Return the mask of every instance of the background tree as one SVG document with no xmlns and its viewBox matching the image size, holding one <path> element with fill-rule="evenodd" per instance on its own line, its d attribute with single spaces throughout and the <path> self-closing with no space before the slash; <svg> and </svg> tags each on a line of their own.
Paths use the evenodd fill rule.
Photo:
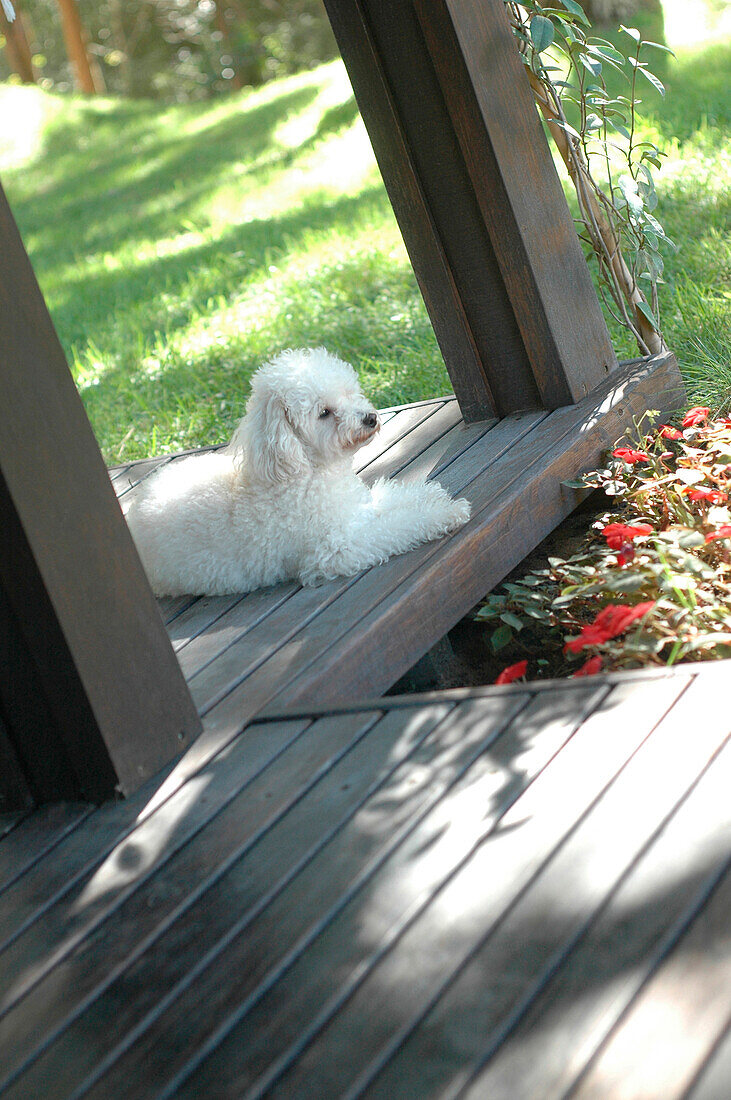
<svg viewBox="0 0 731 1100">
<path fill-rule="evenodd" d="M 321 0 L 204 0 L 68 0 L 77 11 L 85 33 L 86 54 L 93 76 L 95 63 L 101 67 L 110 94 L 178 101 L 196 100 L 312 67 L 337 55 L 337 49 Z M 78 85 L 74 53 L 65 49 L 61 18 L 63 0 L 23 0 L 24 8 L 32 17 L 32 29 L 26 24 L 33 55 L 42 60 L 39 83 L 45 88 L 66 91 Z M 0 80 L 14 70 L 7 55 L 0 67 Z"/>
<path fill-rule="evenodd" d="M 36 77 L 32 61 L 32 56 L 25 31 L 22 17 L 16 1 L 15 6 L 0 4 L 0 32 L 3 36 L 5 54 L 10 70 L 18 76 L 23 83 L 36 83 Z"/>
<path fill-rule="evenodd" d="M 87 40 L 80 17 L 76 0 L 58 0 L 64 39 L 68 56 L 75 73 L 77 88 L 89 95 L 105 90 L 103 79 L 98 62 L 87 53 Z"/>
</svg>

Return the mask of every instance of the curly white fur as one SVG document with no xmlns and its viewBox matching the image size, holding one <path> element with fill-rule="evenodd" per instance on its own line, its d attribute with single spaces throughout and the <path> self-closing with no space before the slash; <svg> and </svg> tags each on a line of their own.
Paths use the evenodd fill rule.
<svg viewBox="0 0 731 1100">
<path fill-rule="evenodd" d="M 379 429 L 378 413 L 362 394 L 354 369 L 323 349 L 286 351 L 254 373 L 247 410 L 225 451 L 194 456 L 171 463 L 137 488 L 126 518 L 154 591 L 158 595 L 239 593 L 294 578 L 306 585 L 355 573 L 460 527 L 470 516 L 469 501 L 452 499 L 437 483 L 404 484 L 380 479 L 370 490 L 352 470 L 353 452 Z"/>
</svg>

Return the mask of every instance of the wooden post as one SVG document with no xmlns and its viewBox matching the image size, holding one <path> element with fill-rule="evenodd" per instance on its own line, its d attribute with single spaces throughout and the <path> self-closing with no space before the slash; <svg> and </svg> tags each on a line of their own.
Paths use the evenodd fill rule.
<svg viewBox="0 0 731 1100">
<path fill-rule="evenodd" d="M 3 396 L 0 415 L 0 720 L 34 800 L 75 797 L 99 800 L 118 790 L 128 794 L 185 748 L 201 726 L 137 556 L 39 288 L 4 195 L 0 187 L 0 375 Z"/>
<path fill-rule="evenodd" d="M 578 401 L 605 379 L 617 363 L 593 285 L 541 126 L 502 0 L 324 0 L 465 420 L 472 420 L 534 406 L 550 408 Z"/>
</svg>

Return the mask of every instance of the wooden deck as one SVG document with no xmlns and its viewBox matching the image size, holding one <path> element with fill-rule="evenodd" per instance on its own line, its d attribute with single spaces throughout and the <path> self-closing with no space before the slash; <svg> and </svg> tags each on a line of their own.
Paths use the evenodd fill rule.
<svg viewBox="0 0 731 1100">
<path fill-rule="evenodd" d="M 661 404 L 672 408 L 674 359 L 669 356 L 625 365 L 600 394 L 555 411 L 531 411 L 465 426 L 455 398 L 444 398 L 384 411 L 380 434 L 356 454 L 356 466 L 367 483 L 383 475 L 405 480 L 427 477 L 438 479 L 453 495 L 466 495 L 474 507 L 471 522 L 451 537 L 429 544 L 356 576 L 307 589 L 290 583 L 244 597 L 167 600 L 160 602 L 168 630 L 199 713 L 205 718 L 206 736 L 230 736 L 256 715 L 302 705 L 329 705 L 384 692 L 569 514 L 581 496 L 561 483 L 594 466 L 623 431 L 630 415 Z M 136 463 L 112 472 L 114 484 L 121 499 L 167 458 Z"/>
<path fill-rule="evenodd" d="M 564 1096 L 723 1099 L 728 1096 L 731 1002 L 729 927 L 731 824 L 728 683 L 731 661 L 669 672 L 397 698 L 255 721 L 196 768 L 188 759 L 123 803 L 49 805 L 15 822 L 0 842 L 0 1093 L 8 1098 L 284 1097 L 288 1098 L 469 1096 L 481 1100 L 530 1100 Z"/>
</svg>

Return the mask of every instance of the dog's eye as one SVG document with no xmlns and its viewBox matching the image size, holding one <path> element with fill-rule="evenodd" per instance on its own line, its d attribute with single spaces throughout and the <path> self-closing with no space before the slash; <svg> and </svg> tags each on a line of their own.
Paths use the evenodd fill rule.
<svg viewBox="0 0 731 1100">
<path fill-rule="evenodd" d="M 320 411 L 319 415 L 319 419 L 325 419 L 331 415 L 331 409 L 325 408 Z"/>
</svg>

